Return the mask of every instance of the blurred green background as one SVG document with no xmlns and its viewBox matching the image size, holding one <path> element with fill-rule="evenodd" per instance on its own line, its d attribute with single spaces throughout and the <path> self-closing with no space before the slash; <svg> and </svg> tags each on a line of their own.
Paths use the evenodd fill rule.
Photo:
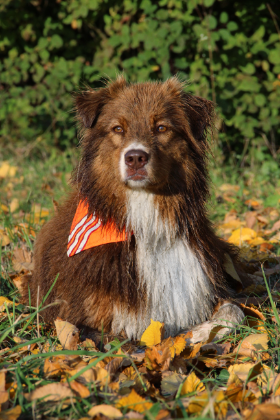
<svg viewBox="0 0 280 420">
<path fill-rule="evenodd" d="M 72 108 L 72 92 L 87 83 L 94 87 L 102 86 L 101 77 L 115 77 L 118 72 L 124 71 L 129 81 L 137 81 L 165 79 L 177 73 L 190 83 L 187 89 L 195 94 L 211 99 L 217 103 L 220 117 L 217 154 L 220 161 L 240 167 L 260 167 L 263 174 L 272 175 L 279 172 L 278 162 L 280 143 L 280 30 L 280 1 L 265 2 L 261 0 L 163 0 L 159 1 L 143 0 L 67 0 L 2 0 L 0 4 L 0 137 L 4 154 L 28 145 L 33 154 L 44 154 L 54 146 L 62 150 L 78 143 Z"/>
</svg>

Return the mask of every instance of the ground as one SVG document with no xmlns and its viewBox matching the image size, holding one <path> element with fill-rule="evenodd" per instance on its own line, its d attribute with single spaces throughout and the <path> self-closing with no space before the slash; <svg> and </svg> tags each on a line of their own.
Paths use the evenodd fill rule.
<svg viewBox="0 0 280 420">
<path fill-rule="evenodd" d="M 223 419 L 280 419 L 279 329 L 280 321 L 277 305 L 279 294 L 278 282 L 280 270 L 280 185 L 271 174 L 259 167 L 240 168 L 215 162 L 211 163 L 212 194 L 208 212 L 219 235 L 241 248 L 241 267 L 254 284 L 238 295 L 237 300 L 242 306 L 248 319 L 231 334 L 220 340 L 216 336 L 218 328 L 212 330 L 208 339 L 201 343 L 191 344 L 191 333 L 163 340 L 162 335 L 164 327 L 161 323 L 152 321 L 140 342 L 130 342 L 101 334 L 97 340 L 83 340 L 76 327 L 61 320 L 54 326 L 44 324 L 39 314 L 41 308 L 27 308 L 18 303 L 20 286 L 32 268 L 32 251 L 37 232 L 54 211 L 57 202 L 61 201 L 69 188 L 70 173 L 78 158 L 78 150 L 61 153 L 55 151 L 39 158 L 28 158 L 23 152 L 8 158 L 0 165 L 0 237 L 1 245 L 0 326 L 0 419 L 35 418 L 93 418 L 166 419 L 170 418 Z"/>
</svg>

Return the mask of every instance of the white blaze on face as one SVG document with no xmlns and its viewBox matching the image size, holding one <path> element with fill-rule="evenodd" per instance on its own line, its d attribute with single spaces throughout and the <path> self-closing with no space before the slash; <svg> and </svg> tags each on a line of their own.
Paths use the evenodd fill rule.
<svg viewBox="0 0 280 420">
<path fill-rule="evenodd" d="M 141 143 L 137 142 L 133 142 L 122 151 L 120 155 L 120 159 L 119 164 L 121 177 L 122 181 L 126 182 L 131 188 L 142 188 L 146 186 L 148 182 L 149 181 L 145 179 L 141 180 L 128 180 L 127 182 L 127 167 L 125 163 L 125 154 L 131 150 L 141 150 L 147 153 L 149 153 L 149 152 L 148 148 Z"/>
<path fill-rule="evenodd" d="M 187 240 L 176 237 L 175 229 L 171 227 L 167 221 L 162 221 L 158 210 L 154 204 L 154 195 L 143 191 L 127 191 L 128 226 L 133 230 L 136 239 L 137 255 L 137 269 L 141 284 L 145 285 L 147 292 L 147 303 L 136 316 L 130 315 L 125 307 L 121 310 L 116 308 L 113 329 L 115 333 L 124 329 L 129 337 L 140 338 L 144 330 L 149 324 L 151 319 L 165 323 L 165 336 L 174 335 L 184 328 L 205 321 L 212 313 L 214 296 L 210 282 L 200 263 L 188 244 Z"/>
</svg>

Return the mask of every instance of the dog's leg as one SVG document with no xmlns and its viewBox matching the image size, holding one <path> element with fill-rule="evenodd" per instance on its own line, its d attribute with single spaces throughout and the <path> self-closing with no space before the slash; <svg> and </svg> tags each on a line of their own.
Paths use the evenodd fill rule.
<svg viewBox="0 0 280 420">
<path fill-rule="evenodd" d="M 179 334 L 190 332 L 188 331 L 192 331 L 192 338 L 187 340 L 192 343 L 207 341 L 209 339 L 211 331 L 217 331 L 212 341 L 219 339 L 228 334 L 235 329 L 238 325 L 242 323 L 245 317 L 243 311 L 236 305 L 230 302 L 224 302 L 214 314 L 210 320 L 195 326 L 186 329 Z"/>
</svg>

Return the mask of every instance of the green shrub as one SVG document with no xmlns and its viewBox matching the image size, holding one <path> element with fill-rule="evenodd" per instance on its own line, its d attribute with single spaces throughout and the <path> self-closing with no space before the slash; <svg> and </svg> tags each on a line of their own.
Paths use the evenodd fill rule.
<svg viewBox="0 0 280 420">
<path fill-rule="evenodd" d="M 280 37 L 275 12 L 262 0 L 236 0 L 231 2 L 224 0 L 141 0 L 58 0 L 54 1 L 32 0 L 2 0 L 0 7 L 0 24 L 2 35 L 0 42 L 0 136 L 4 142 L 33 141 L 49 143 L 63 148 L 77 142 L 75 128 L 71 112 L 72 102 L 71 93 L 86 82 L 97 88 L 102 77 L 115 77 L 117 72 L 124 71 L 130 81 L 164 79 L 179 72 L 183 78 L 191 81 L 188 90 L 217 102 L 224 124 L 225 132 L 219 135 L 220 143 L 225 156 L 235 156 L 244 163 L 245 156 L 252 162 L 261 162 L 271 155 L 276 158 L 280 140 L 279 116 L 280 68 Z"/>
</svg>

